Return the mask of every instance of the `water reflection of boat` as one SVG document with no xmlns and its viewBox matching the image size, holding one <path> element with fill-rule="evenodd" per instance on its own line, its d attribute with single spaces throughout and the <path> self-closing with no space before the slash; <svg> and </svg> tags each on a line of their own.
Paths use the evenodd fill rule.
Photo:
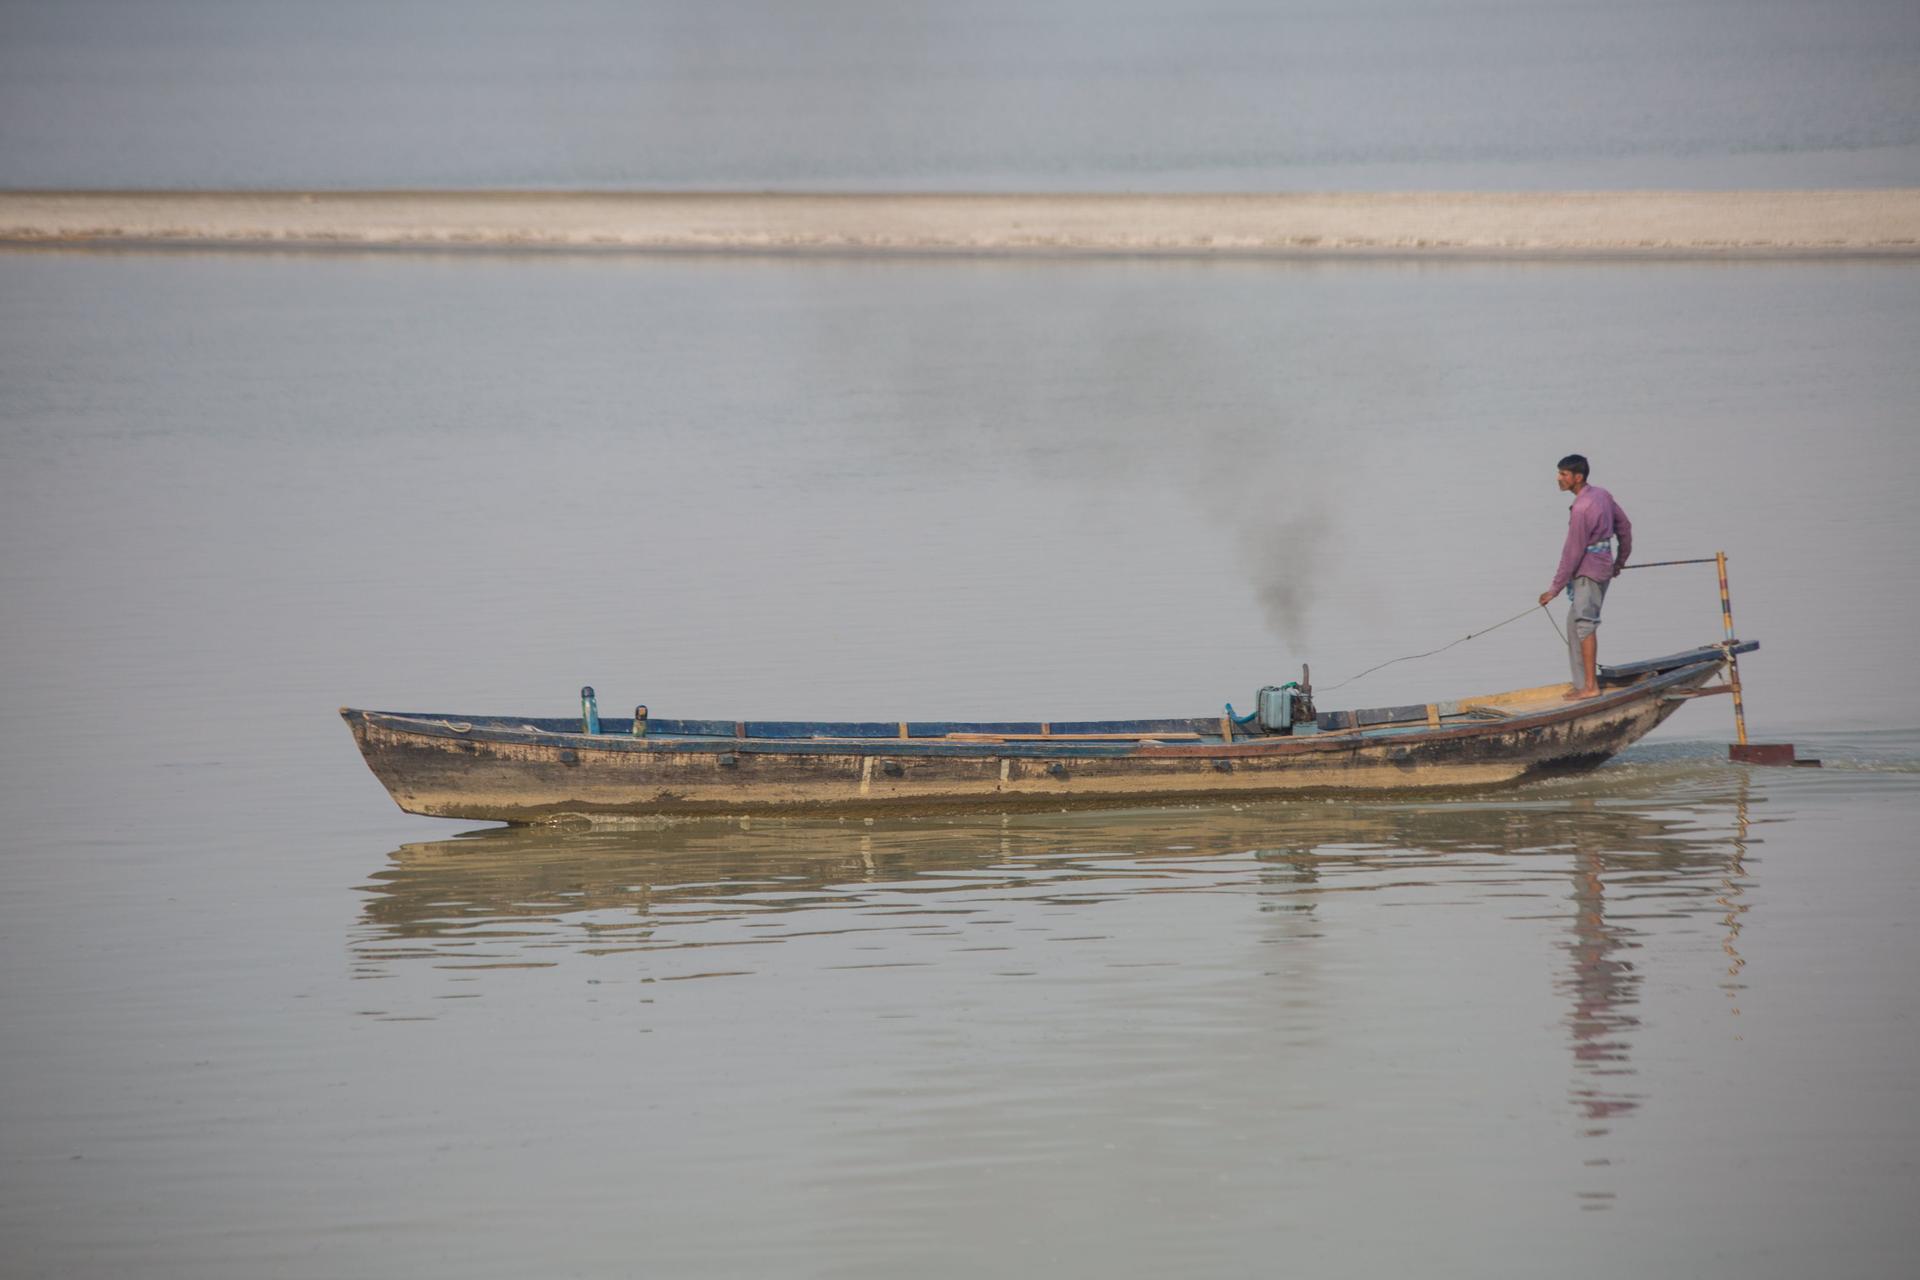
<svg viewBox="0 0 1920 1280">
<path fill-rule="evenodd" d="M 1597 1138 L 1646 1103 L 1633 1060 L 1648 950 L 1669 920 L 1689 936 L 1713 918 L 1729 964 L 1719 984 L 1736 997 L 1750 807 L 1744 778 L 1705 762 L 1673 762 L 1543 785 L 1514 796 L 1450 802 L 1274 802 L 1253 806 L 861 821 L 797 818 L 672 823 L 639 829 L 509 827 L 399 847 L 371 878 L 355 949 L 369 976 L 421 962 L 457 972 L 551 964 L 567 953 L 603 958 L 640 951 L 628 973 L 656 979 L 748 971 L 767 947 L 856 934 L 881 958 L 958 956 L 1047 921 L 1074 935 L 1088 931 L 1097 902 L 1180 891 L 1251 899 L 1283 924 L 1274 935 L 1302 964 L 1329 957 L 1331 932 L 1355 913 L 1325 913 L 1333 901 L 1359 906 L 1370 891 L 1458 906 L 1463 890 L 1516 921 L 1560 920 L 1550 931 L 1562 958 L 1542 978 L 1560 996 L 1571 1075 L 1566 1094 L 1581 1131 Z M 911 939 L 931 929 L 949 937 L 952 953 Z M 1612 1192 L 1581 1192 L 1598 1208 Z"/>
<path fill-rule="evenodd" d="M 750 909 L 758 917 L 790 909 L 863 905 L 858 890 L 876 885 L 939 892 L 958 882 L 971 889 L 1045 882 L 1069 892 L 1076 881 L 1109 878 L 1117 863 L 1150 863 L 1166 876 L 1214 874 L 1249 882 L 1263 868 L 1286 862 L 1303 873 L 1288 882 L 1301 893 L 1363 888 L 1369 873 L 1389 872 L 1395 877 L 1470 873 L 1484 864 L 1577 854 L 1589 875 L 1627 872 L 1654 880 L 1701 878 L 1703 895 L 1718 893 L 1731 848 L 1714 817 L 1725 805 L 1726 772 L 1678 766 L 1637 778 L 1557 783 L 1523 797 L 1505 795 L 1448 802 L 1272 802 L 1256 805 L 838 821 L 808 817 L 668 823 L 640 828 L 491 828 L 451 839 L 402 845 L 369 885 L 364 919 L 386 940 L 421 939 L 462 930 L 468 921 L 629 915 L 669 929 L 681 907 Z"/>
<path fill-rule="evenodd" d="M 1074 722 L 782 722 L 591 719 L 592 733 L 576 721 L 341 710 L 368 764 L 404 810 L 431 815 L 526 823 L 573 815 L 646 815 L 1008 808 L 1247 797 L 1301 791 L 1401 791 L 1491 785 L 1596 767 L 1667 719 L 1683 700 L 1700 695 L 1744 645 L 1733 643 L 1604 670 L 1600 696 L 1569 703 L 1565 684 L 1403 707 L 1312 713 L 1310 701 L 1279 691 L 1251 731 L 1231 717 Z"/>
<path fill-rule="evenodd" d="M 987 818 L 880 818 L 869 823 L 810 818 L 681 822 L 638 828 L 495 827 L 452 839 L 401 845 L 368 887 L 365 919 L 390 941 L 459 934 L 473 921 L 622 912 L 663 925 L 686 917 L 654 915 L 692 907 L 722 912 L 734 906 L 757 916 L 824 906 L 860 907 L 859 888 L 886 885 L 937 888 L 951 875 L 995 874 L 966 884 L 987 888 L 1045 881 L 1065 885 L 1091 872 L 1092 860 L 1152 853 L 1180 862 L 1247 853 L 1271 821 L 1250 811 L 1208 808 L 1119 813 L 1006 814 Z"/>
<path fill-rule="evenodd" d="M 1559 1039 L 1564 1111 L 1587 1143 L 1577 1193 L 1583 1208 L 1607 1208 L 1618 1187 L 1598 1144 L 1660 1091 L 1636 1063 L 1648 982 L 1676 986 L 1674 945 L 1711 964 L 1692 971 L 1696 984 L 1736 989 L 1750 819 L 1746 778 L 1713 762 L 1679 760 L 1456 801 L 1343 801 L 940 818 L 714 820 L 622 829 L 499 828 L 397 848 L 370 879 L 353 949 L 366 977 L 416 967 L 443 970 L 447 993 L 485 991 L 494 970 L 568 965 L 572 980 L 655 983 L 743 974 L 796 976 L 814 1001 L 861 1001 L 870 988 L 829 988 L 839 967 L 935 966 L 941 977 L 909 987 L 904 1002 L 958 992 L 990 1003 L 972 952 L 1010 953 L 1016 968 L 1042 969 L 1057 937 L 1111 936 L 1115 954 L 1149 969 L 1106 972 L 1103 982 L 1144 983 L 1121 1000 L 1165 998 L 1167 989 L 1135 972 L 1175 973 L 1194 948 L 1195 923 L 1261 916 L 1247 982 L 1213 1012 L 1241 1029 L 1285 1008 L 1291 1037 L 1417 1051 L 1422 1032 L 1361 1022 L 1320 996 L 1341 986 L 1324 973 L 1395 983 L 1410 960 L 1403 942 L 1367 954 L 1382 936 L 1383 908 L 1433 907 L 1419 923 L 1441 947 L 1459 929 L 1463 902 L 1511 923 L 1510 937 L 1481 961 L 1514 968 L 1558 1002 L 1560 1031 L 1528 1018 L 1503 1024 L 1520 1044 Z M 1720 977 L 1719 953 L 1697 945 L 1703 927 L 1719 935 L 1729 966 Z M 659 997 L 691 1010 L 705 997 Z M 1164 910 L 1182 892 L 1204 901 Z M 1146 929 L 1121 937 L 1116 918 Z"/>
</svg>

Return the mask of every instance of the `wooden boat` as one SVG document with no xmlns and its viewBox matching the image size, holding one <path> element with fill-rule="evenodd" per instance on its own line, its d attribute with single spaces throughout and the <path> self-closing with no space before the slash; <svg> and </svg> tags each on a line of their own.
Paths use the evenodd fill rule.
<svg viewBox="0 0 1920 1280">
<path fill-rule="evenodd" d="M 1596 767 L 1664 721 L 1686 700 L 1733 689 L 1708 683 L 1758 642 L 1727 642 L 1657 659 L 1603 668 L 1600 695 L 1570 703 L 1566 683 L 1412 706 L 1322 712 L 1275 731 L 1247 728 L 1230 717 L 1064 722 L 825 722 L 653 719 L 597 721 L 598 732 L 583 732 L 582 721 L 341 709 L 366 761 L 403 810 L 428 815 L 524 823 L 584 817 L 804 812 L 859 813 L 1199 801 L 1304 792 L 1394 792 L 1497 785 Z"/>
</svg>

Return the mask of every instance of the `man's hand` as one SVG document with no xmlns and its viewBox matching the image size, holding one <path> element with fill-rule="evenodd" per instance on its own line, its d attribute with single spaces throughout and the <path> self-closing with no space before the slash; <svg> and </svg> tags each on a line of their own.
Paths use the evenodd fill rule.
<svg viewBox="0 0 1920 1280">
<path fill-rule="evenodd" d="M 1556 593 L 1552 591 L 1545 592 L 1547 593 L 1542 593 L 1538 600 L 1538 604 L 1542 607 L 1547 606 Z"/>
</svg>

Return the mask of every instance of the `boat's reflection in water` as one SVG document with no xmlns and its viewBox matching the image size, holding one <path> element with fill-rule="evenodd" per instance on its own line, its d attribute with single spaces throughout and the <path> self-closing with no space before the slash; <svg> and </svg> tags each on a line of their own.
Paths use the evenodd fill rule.
<svg viewBox="0 0 1920 1280">
<path fill-rule="evenodd" d="M 421 961 L 450 969 L 548 966 L 576 954 L 644 953 L 662 978 L 766 970 L 782 963 L 766 945 L 864 931 L 869 952 L 893 930 L 941 933 L 960 951 L 975 930 L 1040 904 L 1052 921 L 1083 907 L 1079 928 L 1098 928 L 1097 904 L 1133 895 L 1198 892 L 1258 897 L 1270 942 L 1310 949 L 1326 945 L 1328 895 L 1379 892 L 1400 905 L 1490 903 L 1509 919 L 1564 921 L 1564 958 L 1551 980 L 1563 1001 L 1574 1072 L 1569 1094 L 1590 1134 L 1639 1106 L 1631 1061 L 1643 975 L 1637 955 L 1651 932 L 1678 927 L 1695 935 L 1707 919 L 1725 952 L 1725 974 L 1684 974 L 1686 982 L 1719 981 L 1736 1012 L 1751 806 L 1746 775 L 1719 766 L 1682 762 L 1611 769 L 1594 776 L 1483 796 L 1414 802 L 1312 802 L 1131 812 L 994 815 L 883 821 L 707 821 L 638 829 L 498 829 L 399 848 L 372 878 L 354 950 L 369 976 Z M 1513 965 L 1538 967 L 1541 957 L 1516 938 Z M 750 946 L 752 959 L 715 961 L 711 949 Z"/>
</svg>

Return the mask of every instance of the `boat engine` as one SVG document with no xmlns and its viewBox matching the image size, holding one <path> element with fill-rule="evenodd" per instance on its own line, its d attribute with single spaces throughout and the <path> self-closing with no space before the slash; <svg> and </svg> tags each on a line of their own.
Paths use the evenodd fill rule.
<svg viewBox="0 0 1920 1280">
<path fill-rule="evenodd" d="M 1237 723 L 1254 726 L 1266 734 L 1291 734 L 1296 726 L 1315 724 L 1316 717 L 1310 681 L 1310 667 L 1303 666 L 1302 680 L 1277 686 L 1266 686 L 1258 691 L 1255 710 L 1250 716 L 1234 718 Z M 1232 715 L 1230 703 L 1227 710 Z"/>
</svg>

